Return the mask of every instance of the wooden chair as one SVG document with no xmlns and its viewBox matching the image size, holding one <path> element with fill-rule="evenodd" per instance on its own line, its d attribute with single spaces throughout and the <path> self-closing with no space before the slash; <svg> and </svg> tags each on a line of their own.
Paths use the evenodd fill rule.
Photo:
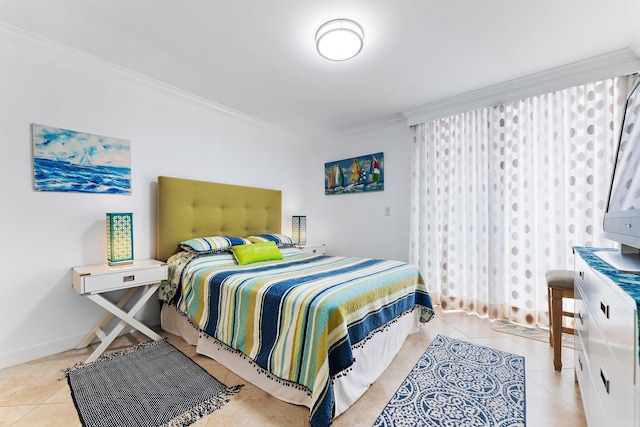
<svg viewBox="0 0 640 427">
<path fill-rule="evenodd" d="M 574 317 L 574 312 L 563 311 L 563 298 L 574 298 L 574 272 L 570 270 L 550 270 L 545 273 L 548 289 L 549 320 L 550 322 L 550 344 L 554 349 L 553 361 L 555 371 L 561 371 L 562 365 L 561 357 L 562 341 L 562 332 L 574 334 L 574 329 L 563 325 L 563 317 Z"/>
</svg>

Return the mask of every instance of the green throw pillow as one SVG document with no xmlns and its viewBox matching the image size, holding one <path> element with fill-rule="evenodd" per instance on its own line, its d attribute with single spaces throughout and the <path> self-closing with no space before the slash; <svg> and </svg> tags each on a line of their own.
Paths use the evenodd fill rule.
<svg viewBox="0 0 640 427">
<path fill-rule="evenodd" d="M 271 242 L 265 242 L 232 246 L 231 249 L 233 252 L 236 259 L 240 265 L 244 265 L 261 261 L 276 260 L 282 260 L 284 257 L 274 242 L 270 241 Z"/>
</svg>

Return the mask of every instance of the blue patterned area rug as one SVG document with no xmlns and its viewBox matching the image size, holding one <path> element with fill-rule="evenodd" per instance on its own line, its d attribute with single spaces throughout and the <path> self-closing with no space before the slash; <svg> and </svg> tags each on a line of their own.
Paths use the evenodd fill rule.
<svg viewBox="0 0 640 427">
<path fill-rule="evenodd" d="M 65 371 L 82 426 L 110 427 L 133 426 L 147 427 L 158 426 L 186 426 L 219 408 L 230 400 L 226 397 L 238 392 L 241 386 L 227 387 L 188 357 L 164 340 L 144 343 L 121 351 L 103 355 L 94 362 L 87 364 L 80 363 Z"/>
<path fill-rule="evenodd" d="M 525 381 L 525 362 L 524 357 L 441 335 L 438 335 L 430 345 L 388 403 L 374 424 L 375 427 L 384 426 L 452 426 L 513 427 L 526 425 Z"/>
</svg>

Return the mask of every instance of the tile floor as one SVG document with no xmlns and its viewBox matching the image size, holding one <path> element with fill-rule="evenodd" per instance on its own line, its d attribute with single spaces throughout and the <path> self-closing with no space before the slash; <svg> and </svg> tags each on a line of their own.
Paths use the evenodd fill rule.
<svg viewBox="0 0 640 427">
<path fill-rule="evenodd" d="M 437 310 L 435 318 L 421 330 L 408 338 L 401 351 L 381 377 L 348 411 L 335 419 L 333 425 L 337 427 L 371 426 L 393 393 L 437 334 L 458 338 L 525 356 L 526 362 L 527 427 L 577 427 L 586 426 L 580 397 L 573 370 L 573 350 L 563 346 L 563 368 L 560 373 L 553 370 L 552 349 L 547 343 L 494 331 L 487 320 L 463 313 L 444 313 Z M 66 381 L 58 381 L 63 369 L 85 359 L 91 353 L 90 349 L 69 351 L 16 366 L 0 370 L 0 427 L 9 426 L 81 426 Z M 249 384 L 211 359 L 199 355 L 179 337 L 162 332 L 170 342 L 227 385 L 246 384 L 224 407 L 191 425 L 195 427 L 218 426 L 307 426 L 308 409 L 282 402 Z M 123 348 L 148 340 L 141 334 L 132 334 L 120 337 L 109 350 Z"/>
</svg>

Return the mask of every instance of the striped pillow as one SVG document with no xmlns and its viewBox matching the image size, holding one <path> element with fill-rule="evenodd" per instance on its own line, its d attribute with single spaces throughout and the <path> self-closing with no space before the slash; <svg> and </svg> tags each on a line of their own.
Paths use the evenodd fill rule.
<svg viewBox="0 0 640 427">
<path fill-rule="evenodd" d="M 228 250 L 235 245 L 250 244 L 251 242 L 244 238 L 232 236 L 212 236 L 210 237 L 203 237 L 191 239 L 182 242 L 178 245 L 184 250 L 201 254 L 209 253 L 224 252 Z"/>
<path fill-rule="evenodd" d="M 247 239 L 253 243 L 266 242 L 270 241 L 275 242 L 278 247 L 291 247 L 296 245 L 296 242 L 291 237 L 281 234 L 260 234 L 258 235 L 249 236 Z"/>
</svg>

